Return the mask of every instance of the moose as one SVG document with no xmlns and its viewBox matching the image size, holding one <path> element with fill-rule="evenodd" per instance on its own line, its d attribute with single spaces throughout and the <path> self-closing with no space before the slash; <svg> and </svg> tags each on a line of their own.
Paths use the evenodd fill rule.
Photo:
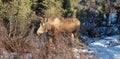
<svg viewBox="0 0 120 59">
<path fill-rule="evenodd" d="M 51 17 L 53 18 L 49 18 L 46 22 L 40 24 L 40 26 L 37 31 L 37 34 L 40 35 L 45 32 L 52 31 L 54 32 L 52 33 L 56 33 L 59 32 L 57 33 L 64 32 L 72 33 L 74 37 L 78 37 L 78 33 L 80 26 L 80 21 L 76 18 L 66 18 L 66 19 L 55 17 Z"/>
</svg>

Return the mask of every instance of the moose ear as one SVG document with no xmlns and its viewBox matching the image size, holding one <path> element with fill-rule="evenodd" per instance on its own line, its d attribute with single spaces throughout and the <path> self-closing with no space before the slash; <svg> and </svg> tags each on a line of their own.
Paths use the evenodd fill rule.
<svg viewBox="0 0 120 59">
<path fill-rule="evenodd" d="M 48 20 L 48 18 L 46 18 L 45 17 L 44 22 L 47 22 Z"/>
</svg>

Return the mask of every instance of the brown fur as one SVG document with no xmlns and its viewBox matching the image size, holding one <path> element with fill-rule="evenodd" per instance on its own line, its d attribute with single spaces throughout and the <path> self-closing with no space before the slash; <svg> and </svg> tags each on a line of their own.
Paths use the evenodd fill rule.
<svg viewBox="0 0 120 59">
<path fill-rule="evenodd" d="M 77 41 L 76 40 L 75 41 L 73 40 L 74 42 L 78 42 L 78 31 L 79 31 L 79 27 L 80 27 L 80 21 L 77 18 L 67 18 L 68 19 L 58 18 L 58 17 L 49 18 L 48 21 L 46 23 L 40 24 L 40 26 L 39 29 L 37 30 L 37 33 L 38 35 L 41 35 L 42 33 L 44 33 L 44 32 L 48 32 L 50 35 L 55 36 L 58 35 L 59 36 L 60 33 L 73 33 L 74 36 L 71 36 L 71 37 L 74 37 L 75 39 L 77 39 Z M 49 32 L 48 31 L 49 31 Z"/>
<path fill-rule="evenodd" d="M 56 18 L 48 19 L 49 20 L 45 23 L 43 24 L 45 25 L 41 24 L 38 30 L 37 31 L 38 36 L 39 35 L 43 33 L 48 31 L 48 30 L 56 32 L 56 31 L 59 32 L 66 32 L 77 33 L 79 29 L 80 25 L 80 21 L 76 18 L 72 18 L 62 19 L 55 17 Z"/>
<path fill-rule="evenodd" d="M 37 29 L 37 34 L 40 35 L 45 32 L 48 32 L 50 36 L 55 37 L 57 37 L 58 39 L 59 35 L 59 34 L 63 34 L 63 36 L 66 32 L 67 35 L 72 35 L 70 36 L 72 41 L 70 42 L 73 42 L 74 44 L 74 42 L 78 44 L 79 44 L 78 36 L 78 32 L 80 27 L 80 21 L 76 18 L 71 18 L 63 19 L 55 17 L 55 18 L 48 19 L 48 21 L 46 23 L 40 24 L 40 26 L 38 30 Z"/>
</svg>

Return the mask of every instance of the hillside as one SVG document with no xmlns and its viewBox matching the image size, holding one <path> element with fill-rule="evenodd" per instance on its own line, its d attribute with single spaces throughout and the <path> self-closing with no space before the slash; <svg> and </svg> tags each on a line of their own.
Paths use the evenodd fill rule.
<svg viewBox="0 0 120 59">
<path fill-rule="evenodd" d="M 0 0 L 0 59 L 119 59 L 120 57 L 120 0 Z M 37 33 L 39 28 L 40 30 L 40 34 Z"/>
</svg>

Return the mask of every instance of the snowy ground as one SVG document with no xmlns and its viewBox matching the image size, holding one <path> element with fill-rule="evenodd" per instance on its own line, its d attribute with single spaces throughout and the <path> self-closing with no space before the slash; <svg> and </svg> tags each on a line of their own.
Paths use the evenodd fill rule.
<svg viewBox="0 0 120 59">
<path fill-rule="evenodd" d="M 95 54 L 101 58 L 99 59 L 120 59 L 120 35 L 115 35 L 115 36 L 100 38 L 94 38 L 95 41 L 94 42 L 92 41 L 87 42 L 89 43 L 89 48 L 93 50 L 91 51 L 94 51 Z M 93 39 L 91 38 L 86 38 L 89 39 Z M 92 43 L 91 44 L 91 42 L 92 42 Z"/>
</svg>

